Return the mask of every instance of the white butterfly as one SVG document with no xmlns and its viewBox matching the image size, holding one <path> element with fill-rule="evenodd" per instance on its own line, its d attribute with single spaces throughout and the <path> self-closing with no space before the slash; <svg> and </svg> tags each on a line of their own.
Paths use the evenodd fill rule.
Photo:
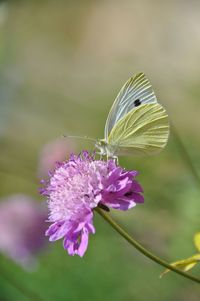
<svg viewBox="0 0 200 301">
<path fill-rule="evenodd" d="M 114 102 L 108 115 L 105 127 L 104 138 L 96 142 L 96 146 L 99 150 L 99 153 L 108 157 L 115 158 L 119 155 L 150 155 L 160 152 L 165 146 L 169 136 L 169 127 L 168 116 L 165 110 L 158 102 L 151 85 L 144 73 L 139 73 L 135 76 L 130 78 L 121 89 Z"/>
</svg>

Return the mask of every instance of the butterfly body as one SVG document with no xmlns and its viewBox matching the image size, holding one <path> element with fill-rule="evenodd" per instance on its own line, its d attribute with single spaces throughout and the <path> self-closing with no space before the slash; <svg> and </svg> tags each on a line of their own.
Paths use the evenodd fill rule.
<svg viewBox="0 0 200 301">
<path fill-rule="evenodd" d="M 113 158 L 119 155 L 149 155 L 156 154 L 164 148 L 167 142 L 169 134 L 169 127 L 168 116 L 165 109 L 159 104 L 149 81 L 143 73 L 139 73 L 134 77 L 129 79 L 122 88 L 112 106 L 107 119 L 105 129 L 105 138 L 100 140 L 96 144 L 96 146 L 99 150 L 101 155 Z"/>
</svg>

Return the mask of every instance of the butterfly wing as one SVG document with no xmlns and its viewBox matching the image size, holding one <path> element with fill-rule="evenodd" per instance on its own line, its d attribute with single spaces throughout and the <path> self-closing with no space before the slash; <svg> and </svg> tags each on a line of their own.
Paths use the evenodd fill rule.
<svg viewBox="0 0 200 301">
<path fill-rule="evenodd" d="M 126 155 L 130 154 L 141 155 L 151 155 L 157 153 L 162 150 L 165 146 L 167 142 L 169 134 L 169 129 L 168 116 L 164 108 L 160 104 L 156 103 L 151 103 L 143 104 L 133 109 L 117 122 L 112 129 L 109 135 L 108 140 L 108 144 L 113 146 L 116 150 L 116 155 Z"/>
<path fill-rule="evenodd" d="M 138 73 L 135 77 L 131 77 L 124 85 L 117 96 L 112 106 L 107 119 L 105 129 L 105 141 L 109 142 L 108 141 L 108 137 L 113 127 L 128 113 L 142 104 L 151 103 L 158 103 L 154 92 L 152 86 L 147 78 L 144 73 Z"/>
</svg>

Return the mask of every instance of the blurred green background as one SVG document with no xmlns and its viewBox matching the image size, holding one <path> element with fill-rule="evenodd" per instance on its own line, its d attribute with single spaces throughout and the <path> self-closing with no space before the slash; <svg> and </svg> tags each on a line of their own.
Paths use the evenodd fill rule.
<svg viewBox="0 0 200 301">
<path fill-rule="evenodd" d="M 9 1 L 0 3 L 0 189 L 0 196 L 4 197 L 16 193 L 28 194 L 39 200 L 44 201 L 38 194 L 39 180 L 37 176 L 39 155 L 43 146 L 50 141 L 67 134 L 102 138 L 107 114 L 116 95 L 123 84 L 131 75 L 141 71 L 145 72 L 151 81 L 158 98 L 168 111 L 171 121 L 175 126 L 197 170 L 200 166 L 199 116 L 200 108 L 200 1 L 160 1 L 156 0 L 94 1 L 31 1 Z M 62 300 L 108 300 L 141 301 L 145 300 L 164 301 L 170 300 L 195 301 L 199 300 L 200 289 L 198 285 L 173 273 L 159 280 L 159 274 L 164 270 L 132 248 L 99 217 L 95 216 L 96 235 L 91 236 L 88 250 L 84 258 L 71 257 L 63 250 L 61 241 L 50 245 L 48 250 L 40 255 L 40 265 L 37 271 L 28 273 L 8 259 L 1 258 L 1 264 L 7 272 L 22 285 L 38 293 L 45 301 Z M 192 255 L 195 251 L 193 244 L 193 234 L 200 230 L 200 190 L 187 165 L 175 138 L 172 133 L 167 147 L 160 155 L 149 158 L 120 158 L 120 164 L 130 169 L 137 169 L 140 173 L 139 180 L 145 190 L 145 203 L 128 212 L 112 212 L 113 216 L 136 238 L 146 247 L 169 262 Z M 0 300 L 29 300 L 19 292 L 2 276 L 0 266 Z M 93 149 L 93 145 L 85 141 L 75 141 L 77 152 L 84 148 Z M 191 271 L 200 278 L 200 266 Z"/>
</svg>

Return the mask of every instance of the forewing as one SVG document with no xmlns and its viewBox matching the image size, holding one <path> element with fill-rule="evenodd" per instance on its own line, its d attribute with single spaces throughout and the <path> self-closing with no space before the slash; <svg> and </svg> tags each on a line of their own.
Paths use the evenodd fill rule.
<svg viewBox="0 0 200 301">
<path fill-rule="evenodd" d="M 132 110 L 127 114 L 119 121 L 115 125 L 112 129 L 110 134 L 108 138 L 108 143 L 116 147 L 116 155 L 126 155 L 130 154 L 141 155 L 149 155 L 157 153 L 162 150 L 165 146 L 167 142 L 169 134 L 169 129 L 168 116 L 164 108 L 160 104 L 156 103 L 152 103 L 148 104 L 144 104 Z"/>
<path fill-rule="evenodd" d="M 112 106 L 107 119 L 105 129 L 105 140 L 108 141 L 108 137 L 112 129 L 116 123 L 120 120 L 128 113 L 142 104 L 151 103 L 158 103 L 154 92 L 152 86 L 147 78 L 144 73 L 138 73 L 135 77 L 131 77 L 124 85 L 117 96 Z"/>
</svg>

